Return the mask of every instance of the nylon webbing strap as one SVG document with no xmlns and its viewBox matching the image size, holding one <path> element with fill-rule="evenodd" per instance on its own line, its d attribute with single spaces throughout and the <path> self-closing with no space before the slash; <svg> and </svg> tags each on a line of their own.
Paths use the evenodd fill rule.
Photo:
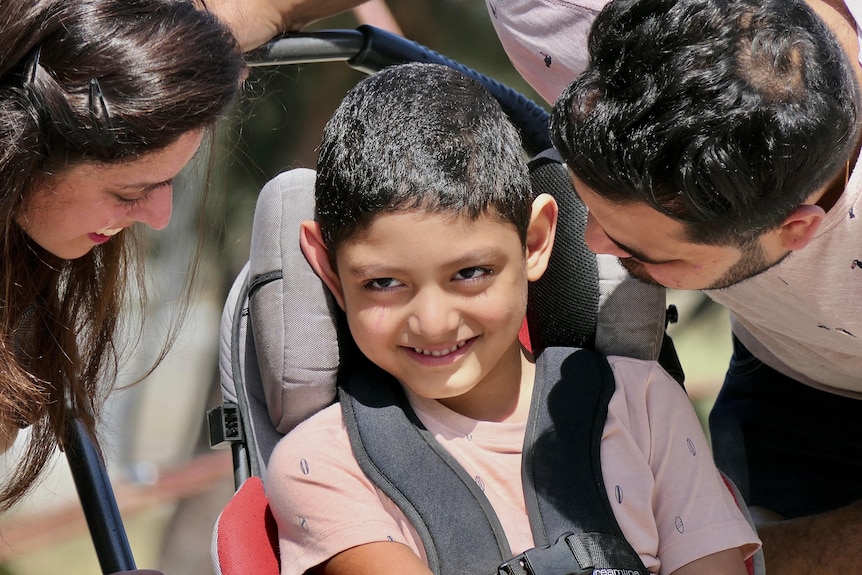
<svg viewBox="0 0 862 575">
<path fill-rule="evenodd" d="M 597 575 L 650 575 L 638 556 L 626 541 L 611 534 L 594 533 L 575 534 L 569 535 L 565 539 L 580 565 Z"/>
<path fill-rule="evenodd" d="M 355 456 L 361 468 L 372 481 L 397 504 L 417 530 L 424 546 L 431 571 L 438 575 L 494 573 L 499 564 L 512 555 L 502 528 L 490 504 L 475 482 L 430 434 L 416 417 L 396 379 L 364 360 L 363 365 L 352 372 L 339 392 L 345 421 Z"/>
<path fill-rule="evenodd" d="M 544 551 L 546 557 L 560 556 L 559 534 L 571 532 L 576 534 L 565 539 L 578 561 L 576 565 L 590 573 L 594 569 L 624 569 L 618 575 L 648 574 L 637 554 L 626 541 L 610 506 L 604 484 L 600 458 L 601 440 L 610 400 L 615 390 L 615 381 L 610 366 L 604 356 L 593 351 L 564 348 L 547 348 L 537 359 L 537 371 L 530 416 L 525 436 L 523 468 L 525 500 L 536 547 L 557 551 Z M 535 571 L 535 575 L 556 575 L 581 572 L 552 570 L 547 572 Z M 526 552 L 529 566 L 530 552 Z"/>
</svg>

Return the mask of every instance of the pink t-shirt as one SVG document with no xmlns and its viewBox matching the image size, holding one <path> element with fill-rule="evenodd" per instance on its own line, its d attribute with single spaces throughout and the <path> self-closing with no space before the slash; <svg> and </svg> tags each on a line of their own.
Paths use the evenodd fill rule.
<svg viewBox="0 0 862 575">
<path fill-rule="evenodd" d="M 706 438 L 684 391 L 655 362 L 611 357 L 618 388 L 612 398 L 602 440 L 601 462 L 608 496 L 620 527 L 651 573 L 669 573 L 694 560 L 725 549 L 741 547 L 747 558 L 760 544 L 715 469 Z M 282 575 L 297 575 L 350 547 L 377 541 L 401 542 L 425 559 L 420 538 L 398 507 L 365 477 L 353 457 L 338 405 L 326 409 L 297 427 L 274 448 L 265 479 L 266 491 L 279 526 Z M 533 546 L 521 483 L 521 451 L 526 424 L 476 421 L 449 410 L 436 401 L 410 396 L 410 400 L 421 421 L 480 485 L 499 518 L 515 555 Z"/>
<path fill-rule="evenodd" d="M 605 4 L 607 0 L 487 0 L 487 5 L 491 21 L 503 47 L 515 68 L 546 102 L 553 104 L 565 87 L 575 79 L 586 67 L 588 59 L 587 48 L 587 37 L 593 21 Z"/>
</svg>

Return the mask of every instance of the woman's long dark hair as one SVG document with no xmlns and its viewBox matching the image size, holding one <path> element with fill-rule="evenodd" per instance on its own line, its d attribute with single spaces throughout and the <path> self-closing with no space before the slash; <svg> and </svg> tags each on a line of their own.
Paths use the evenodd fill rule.
<svg viewBox="0 0 862 575">
<path fill-rule="evenodd" d="M 0 385 L 0 433 L 29 425 L 32 432 L 24 455 L 0 492 L 0 513 L 22 498 L 40 473 L 61 437 L 73 409 L 93 432 L 103 402 L 116 374 L 118 358 L 117 334 L 129 284 L 136 281 L 143 288 L 141 258 L 131 233 L 124 232 L 77 260 L 61 260 L 36 245 L 15 222 L 16 215 L 45 177 L 82 162 L 121 163 L 166 147 L 190 131 L 208 127 L 221 117 L 237 93 L 244 62 L 229 31 L 210 15 L 196 10 L 192 3 L 167 0 L 5 0 L 0 6 L 0 221 Z"/>
</svg>

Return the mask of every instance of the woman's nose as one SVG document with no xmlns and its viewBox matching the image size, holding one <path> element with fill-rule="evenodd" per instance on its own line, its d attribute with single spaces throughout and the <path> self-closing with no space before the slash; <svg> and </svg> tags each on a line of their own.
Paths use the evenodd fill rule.
<svg viewBox="0 0 862 575">
<path fill-rule="evenodd" d="M 155 230 L 162 230 L 167 226 L 170 220 L 172 212 L 172 185 L 168 184 L 154 190 L 146 201 L 134 208 L 132 216 L 135 220 L 143 223 Z"/>
</svg>

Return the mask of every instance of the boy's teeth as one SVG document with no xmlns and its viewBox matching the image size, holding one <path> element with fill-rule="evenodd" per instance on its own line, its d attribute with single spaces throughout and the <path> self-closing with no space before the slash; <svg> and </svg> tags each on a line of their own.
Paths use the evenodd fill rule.
<svg viewBox="0 0 862 575">
<path fill-rule="evenodd" d="M 98 234 L 106 236 L 111 236 L 115 235 L 120 232 L 124 228 L 111 228 L 109 229 L 104 229 L 97 232 Z"/>
<path fill-rule="evenodd" d="M 431 351 L 420 348 L 414 348 L 414 351 L 419 354 L 435 356 L 444 356 L 454 352 L 465 344 L 465 341 L 461 341 L 457 343 L 451 348 L 449 349 Z"/>
</svg>

